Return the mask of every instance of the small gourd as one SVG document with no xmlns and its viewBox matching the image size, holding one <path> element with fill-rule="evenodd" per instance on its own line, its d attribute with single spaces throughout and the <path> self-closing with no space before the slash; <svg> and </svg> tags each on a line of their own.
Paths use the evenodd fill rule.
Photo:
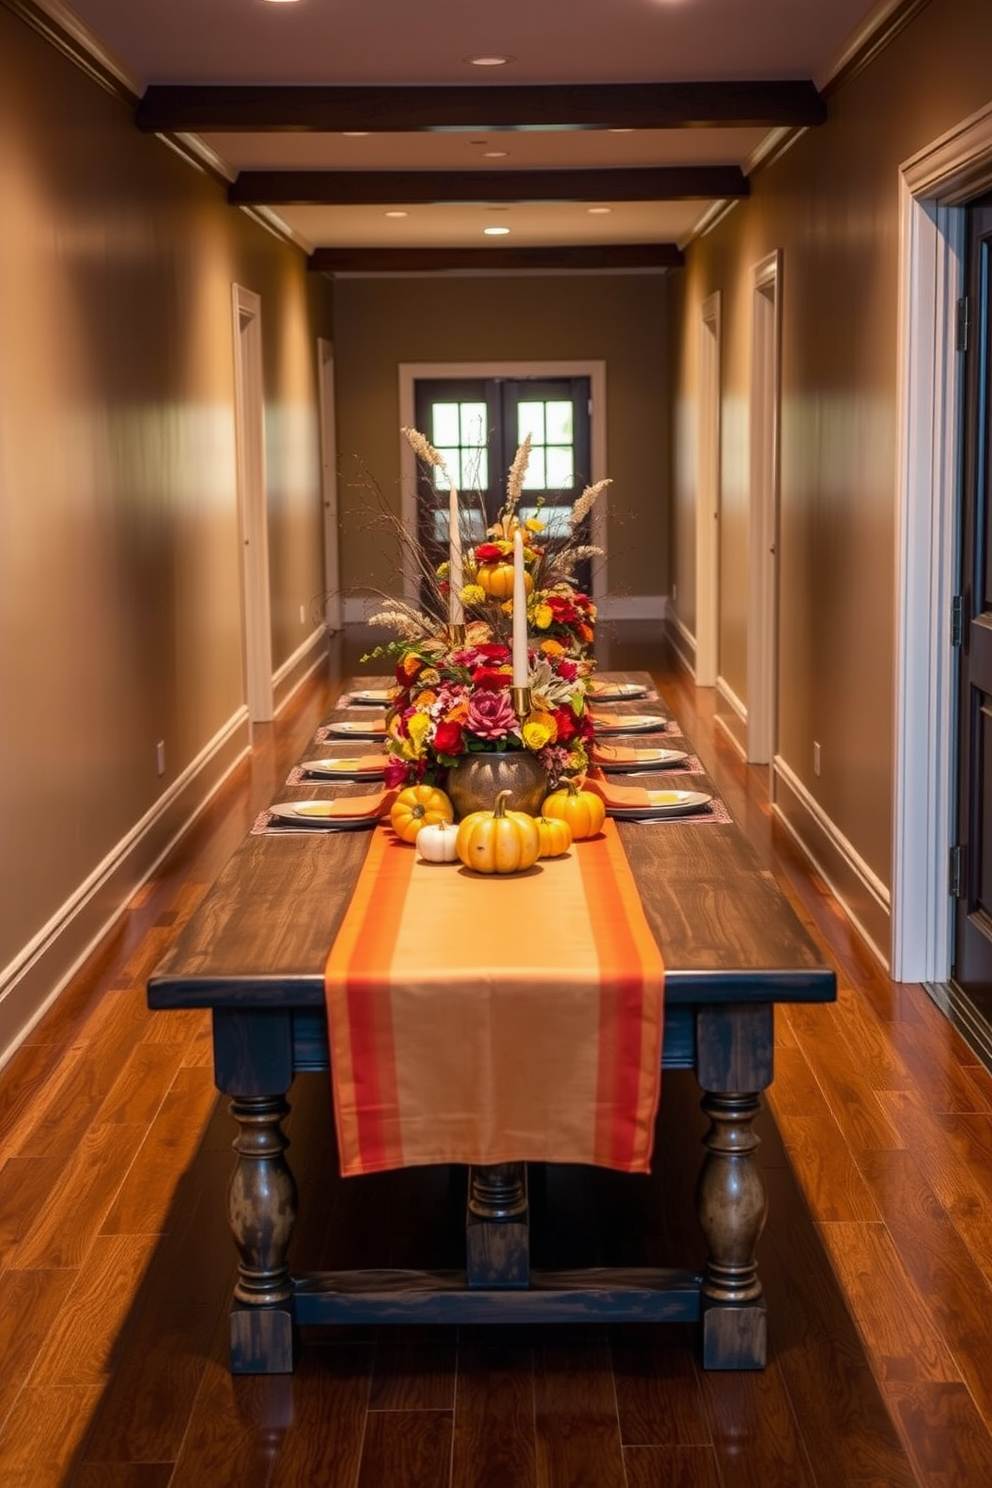
<svg viewBox="0 0 992 1488">
<path fill-rule="evenodd" d="M 475 581 L 488 597 L 500 600 L 512 599 L 514 580 L 514 566 L 511 559 L 501 558 L 480 564 L 475 576 Z M 524 571 L 524 584 L 526 593 L 531 593 L 533 586 L 533 581 L 530 572 Z"/>
<path fill-rule="evenodd" d="M 403 842 L 414 843 L 422 827 L 443 821 L 454 822 L 454 811 L 451 801 L 445 793 L 432 786 L 421 784 L 407 787 L 400 791 L 390 810 L 390 825 Z"/>
<path fill-rule="evenodd" d="M 540 841 L 540 858 L 557 857 L 568 851 L 572 844 L 572 831 L 567 821 L 552 817 L 542 816 L 536 819 Z"/>
<path fill-rule="evenodd" d="M 425 860 L 432 863 L 446 863 L 455 861 L 457 857 L 456 847 L 458 831 L 452 822 L 440 821 L 435 823 L 422 826 L 416 835 L 415 844 L 419 854 Z"/>
<path fill-rule="evenodd" d="M 606 816 L 606 807 L 600 796 L 591 791 L 581 789 L 569 779 L 563 788 L 554 792 L 544 800 L 542 811 L 543 816 L 565 821 L 569 825 L 574 841 L 594 837 L 602 829 Z"/>
<path fill-rule="evenodd" d="M 492 874 L 506 874 L 526 870 L 535 864 L 540 854 L 540 837 L 535 819 L 526 813 L 506 809 L 506 801 L 511 793 L 505 789 L 497 795 L 493 810 L 474 812 L 464 818 L 458 828 L 456 848 L 459 859 L 467 867 L 478 872 Z"/>
</svg>

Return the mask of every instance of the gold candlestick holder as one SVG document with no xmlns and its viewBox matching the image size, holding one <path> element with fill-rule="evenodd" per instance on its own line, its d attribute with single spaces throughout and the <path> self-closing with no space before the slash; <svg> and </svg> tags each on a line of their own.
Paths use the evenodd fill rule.
<svg viewBox="0 0 992 1488">
<path fill-rule="evenodd" d="M 454 647 L 460 647 L 465 644 L 466 636 L 466 627 L 464 623 L 451 623 L 448 627 L 448 636 L 449 644 Z"/>
<path fill-rule="evenodd" d="M 511 697 L 512 705 L 517 716 L 521 721 L 529 716 L 532 706 L 532 693 L 530 687 L 522 687 L 512 686 L 511 691 Z"/>
</svg>

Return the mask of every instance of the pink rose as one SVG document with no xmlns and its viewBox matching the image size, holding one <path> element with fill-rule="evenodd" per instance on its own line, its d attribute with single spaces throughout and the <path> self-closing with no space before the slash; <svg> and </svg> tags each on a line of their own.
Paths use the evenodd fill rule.
<svg viewBox="0 0 992 1488">
<path fill-rule="evenodd" d="M 498 691 L 484 690 L 474 695 L 469 705 L 466 727 L 468 731 L 483 739 L 501 739 L 516 726 L 517 720 L 508 690 L 502 689 Z"/>
</svg>

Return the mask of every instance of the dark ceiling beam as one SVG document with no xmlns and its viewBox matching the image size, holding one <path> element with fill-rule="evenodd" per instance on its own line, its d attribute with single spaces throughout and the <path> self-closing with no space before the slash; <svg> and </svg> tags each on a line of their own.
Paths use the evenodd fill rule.
<svg viewBox="0 0 992 1488">
<path fill-rule="evenodd" d="M 229 200 L 236 205 L 277 205 L 300 204 L 345 205 L 550 202 L 557 201 L 647 201 L 739 198 L 748 196 L 748 181 L 738 166 L 725 165 L 679 167 L 512 171 L 498 169 L 489 171 L 346 171 L 276 170 L 242 171 L 229 188 Z"/>
<path fill-rule="evenodd" d="M 499 246 L 480 248 L 439 247 L 421 248 L 317 248 L 310 257 L 309 266 L 314 272 L 335 273 L 405 273 L 505 269 L 581 270 L 660 268 L 681 267 L 684 261 L 682 251 L 673 243 L 616 244 L 510 248 Z"/>
<path fill-rule="evenodd" d="M 135 116 L 141 130 L 160 132 L 379 132 L 549 130 L 812 126 L 825 122 L 827 106 L 809 80 L 621 84 L 326 87 L 305 85 L 153 85 L 146 90 Z"/>
</svg>

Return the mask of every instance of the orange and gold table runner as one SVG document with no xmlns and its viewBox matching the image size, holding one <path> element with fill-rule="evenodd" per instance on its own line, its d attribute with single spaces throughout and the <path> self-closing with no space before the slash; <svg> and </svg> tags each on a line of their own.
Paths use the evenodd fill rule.
<svg viewBox="0 0 992 1488">
<path fill-rule="evenodd" d="M 649 1171 L 660 1086 L 664 968 L 615 826 L 608 820 L 602 834 L 520 875 L 482 876 L 449 864 L 428 864 L 389 830 L 376 829 L 348 910 L 327 960 L 325 975 L 336 1120 L 342 1173 L 350 1176 L 413 1164 L 527 1161 L 597 1164 L 629 1172 Z"/>
</svg>

